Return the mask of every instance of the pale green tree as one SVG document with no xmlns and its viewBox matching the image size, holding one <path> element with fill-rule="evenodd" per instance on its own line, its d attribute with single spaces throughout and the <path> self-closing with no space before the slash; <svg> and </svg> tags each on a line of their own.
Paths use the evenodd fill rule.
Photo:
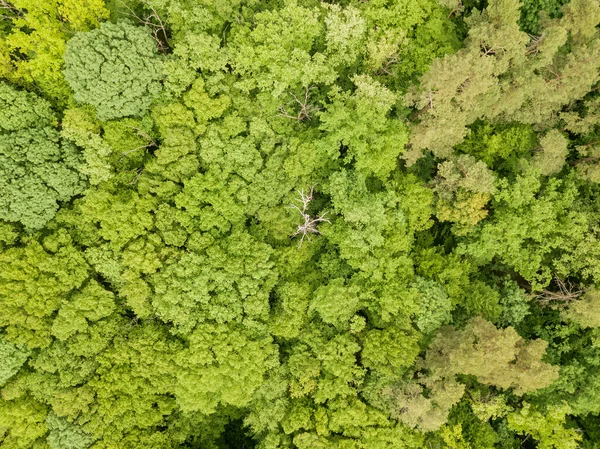
<svg viewBox="0 0 600 449">
<path fill-rule="evenodd" d="M 129 116 L 138 116 L 144 113 L 161 90 L 160 80 L 162 76 L 160 67 L 161 63 L 153 40 L 145 29 L 125 23 L 115 24 L 104 22 L 98 29 L 77 34 L 68 42 L 64 57 L 65 64 L 63 70 L 65 77 L 74 93 L 75 101 L 94 105 L 99 119 L 106 120 Z"/>
</svg>

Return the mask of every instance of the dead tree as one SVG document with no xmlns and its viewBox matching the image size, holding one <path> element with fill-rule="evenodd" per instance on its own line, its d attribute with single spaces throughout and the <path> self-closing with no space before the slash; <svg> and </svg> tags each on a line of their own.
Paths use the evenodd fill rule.
<svg viewBox="0 0 600 449">
<path fill-rule="evenodd" d="M 166 54 L 169 50 L 169 41 L 167 32 L 167 28 L 165 23 L 156 10 L 148 0 L 142 0 L 142 2 L 149 11 L 148 13 L 139 15 L 130 7 L 121 0 L 121 4 L 127 12 L 124 14 L 131 17 L 150 30 L 155 41 L 159 51 Z"/>
<path fill-rule="evenodd" d="M 315 87 L 305 87 L 304 99 L 300 99 L 294 94 L 292 94 L 295 100 L 291 103 L 297 103 L 300 107 L 295 115 L 288 113 L 288 110 L 284 106 L 280 106 L 279 111 L 279 116 L 291 119 L 298 121 L 311 120 L 311 114 L 321 109 L 314 106 L 309 103 L 310 95 L 310 91 Z"/>
<path fill-rule="evenodd" d="M 570 302 L 578 300 L 582 296 L 584 292 L 575 285 L 569 281 L 564 281 L 555 276 L 554 281 L 558 291 L 545 289 L 535 296 L 535 298 L 540 304 L 548 306 L 555 306 L 562 307 L 567 306 Z"/>
<path fill-rule="evenodd" d="M 529 34 L 530 40 L 530 41 L 526 49 L 526 56 L 535 55 L 539 54 L 539 49 L 540 45 L 544 38 L 544 35 L 536 36 L 538 35 Z"/>
<path fill-rule="evenodd" d="M 299 225 L 298 226 L 296 232 L 291 235 L 291 239 L 301 234 L 301 238 L 299 242 L 298 248 L 300 248 L 305 238 L 310 242 L 310 234 L 321 234 L 317 228 L 317 225 L 322 222 L 330 223 L 330 221 L 325 218 L 327 211 L 316 217 L 311 217 L 307 210 L 310 203 L 313 199 L 314 188 L 312 186 L 309 194 L 305 194 L 304 190 L 298 192 L 300 195 L 300 201 L 302 204 L 302 208 L 295 205 L 290 206 L 299 211 L 305 222 Z"/>
</svg>

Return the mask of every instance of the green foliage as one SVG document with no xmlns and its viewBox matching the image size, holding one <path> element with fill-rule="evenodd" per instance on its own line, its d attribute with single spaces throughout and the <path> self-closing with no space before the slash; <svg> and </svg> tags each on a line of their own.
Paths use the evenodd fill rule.
<svg viewBox="0 0 600 449">
<path fill-rule="evenodd" d="M 52 413 L 48 414 L 47 422 L 49 433 L 47 438 L 48 446 L 52 449 L 86 449 L 91 446 L 94 440 L 77 426 L 62 418 L 58 417 Z"/>
<path fill-rule="evenodd" d="M 594 28 L 600 18 L 600 8 L 594 0 L 576 0 L 563 6 L 563 17 L 546 22 L 542 37 L 532 39 L 518 27 L 520 1 L 514 1 L 491 0 L 484 11 L 472 14 L 467 21 L 470 27 L 465 47 L 456 53 L 434 62 L 431 68 L 405 98 L 406 105 L 417 107 L 419 122 L 412 126 L 411 149 L 406 158 L 408 163 L 412 163 L 421 156 L 423 150 L 428 149 L 441 157 L 447 157 L 454 146 L 462 142 L 467 133 L 467 127 L 481 118 L 502 123 L 517 121 L 547 129 L 555 123 L 553 116 L 566 105 L 583 97 L 598 80 L 597 60 L 593 62 L 598 48 Z M 563 79 L 570 79 L 567 87 Z"/>
<path fill-rule="evenodd" d="M 48 346 L 52 340 L 52 326 L 56 313 L 67 299 L 72 291 L 81 287 L 88 277 L 87 266 L 80 252 L 72 246 L 70 237 L 64 232 L 45 238 L 43 245 L 34 240 L 23 246 L 9 249 L 0 255 L 0 307 L 2 311 L 0 322 L 5 329 L 7 339 L 33 348 Z"/>
<path fill-rule="evenodd" d="M 348 147 L 348 152 L 345 160 L 350 161 L 353 157 L 356 162 L 356 168 L 367 175 L 374 175 L 384 180 L 393 168 L 401 149 L 407 141 L 407 134 L 403 124 L 397 120 L 392 120 L 385 117 L 396 101 L 394 94 L 370 77 L 364 75 L 353 78 L 353 83 L 358 87 L 352 96 L 337 93 L 327 111 L 320 115 L 323 130 L 328 131 L 329 138 Z"/>
<path fill-rule="evenodd" d="M 13 0 L 2 4 L 2 19 L 9 22 L 8 33 L 0 35 L 0 76 L 10 81 L 34 90 L 41 90 L 46 97 L 62 105 L 66 104 L 71 94 L 62 73 L 63 57 L 67 40 L 76 32 L 88 30 L 97 26 L 100 21 L 108 18 L 108 13 L 103 0 L 87 0 L 83 3 L 77 0 L 49 0 L 41 2 L 34 0 Z"/>
<path fill-rule="evenodd" d="M 276 347 L 271 342 L 269 337 L 260 338 L 248 330 L 237 329 L 223 325 L 199 324 L 189 336 L 189 347 L 179 353 L 176 362 L 179 366 L 177 377 L 177 385 L 174 389 L 179 407 L 186 413 L 199 411 L 205 414 L 212 414 L 218 405 L 229 405 L 237 407 L 245 407 L 251 400 L 254 392 L 262 383 L 263 377 L 267 370 L 277 366 Z"/>
<path fill-rule="evenodd" d="M 18 372 L 21 367 L 27 360 L 29 356 L 29 351 L 22 347 L 15 345 L 1 338 L 0 343 L 0 358 L 1 362 L 0 377 L 0 386 L 2 386 L 12 377 Z"/>
<path fill-rule="evenodd" d="M 560 13 L 561 6 L 568 2 L 565 0 L 523 0 L 520 10 L 521 12 L 520 25 L 522 30 L 532 34 L 538 34 L 540 30 L 540 15 L 546 15 L 552 18 L 557 17 Z"/>
<path fill-rule="evenodd" d="M 568 406 L 564 405 L 552 407 L 543 413 L 531 408 L 530 403 L 525 403 L 522 409 L 508 415 L 508 427 L 516 432 L 530 434 L 538 443 L 539 449 L 577 448 L 581 439 L 581 435 L 574 429 L 564 428 L 565 416 L 570 410 Z"/>
<path fill-rule="evenodd" d="M 47 407 L 28 397 L 18 399 L 9 401 L 4 400 L 0 400 L 0 435 L 2 435 L 2 445 L 7 448 L 14 449 L 23 449 L 27 448 L 36 449 L 49 449 L 44 437 L 47 431 L 46 419 L 47 413 Z"/>
<path fill-rule="evenodd" d="M 384 331 L 372 330 L 366 333 L 363 345 L 362 356 L 363 362 L 365 367 L 378 372 L 384 375 L 397 375 L 403 372 L 406 367 L 411 366 L 419 353 L 418 340 L 418 335 L 411 331 L 403 330 L 390 327 Z"/>
<path fill-rule="evenodd" d="M 64 112 L 64 116 L 62 122 L 61 137 L 70 141 L 83 149 L 83 158 L 86 162 L 81 166 L 80 171 L 88 176 L 90 184 L 96 185 L 103 181 L 109 180 L 112 175 L 112 168 L 107 160 L 112 151 L 102 140 L 100 136 L 100 128 L 95 122 L 93 118 L 93 111 L 81 108 L 79 109 L 69 109 Z"/>
<path fill-rule="evenodd" d="M 5 83 L 0 83 L 0 104 L 2 124 L 0 126 L 0 219 L 13 222 L 20 222 L 29 230 L 42 228 L 55 214 L 59 206 L 58 202 L 66 201 L 83 190 L 85 177 L 78 173 L 79 157 L 77 150 L 67 142 L 61 142 L 58 132 L 55 128 L 56 118 L 50 107 L 49 103 L 33 94 L 18 90 Z"/>
<path fill-rule="evenodd" d="M 367 390 L 369 399 L 376 407 L 380 408 L 409 427 L 416 428 L 424 432 L 436 431 L 447 421 L 449 411 L 463 396 L 465 389 L 464 385 L 451 380 L 439 381 L 431 381 L 427 379 L 420 380 L 400 381 L 381 380 Z"/>
<path fill-rule="evenodd" d="M 517 283 L 513 281 L 508 281 L 503 287 L 499 302 L 502 307 L 502 312 L 498 323 L 506 327 L 506 325 L 515 326 L 522 322 L 525 317 L 530 313 L 529 299 L 523 290 L 519 287 Z"/>
<path fill-rule="evenodd" d="M 3 133 L 27 130 L 29 128 L 34 128 L 41 127 L 45 125 L 56 125 L 57 119 L 49 103 L 30 92 L 17 90 L 3 81 L 0 85 L 1 101 L 2 101 L 1 116 L 1 128 Z"/>
<path fill-rule="evenodd" d="M 492 324 L 476 316 L 471 320 L 464 329 L 458 330 L 448 327 L 442 328 L 430 346 L 423 365 L 430 370 L 430 375 L 433 379 L 451 377 L 458 373 L 476 376 L 480 382 L 497 386 L 505 389 L 513 388 L 515 394 L 521 395 L 550 385 L 558 376 L 558 369 L 542 361 L 547 345 L 544 340 L 533 340 L 525 343 L 513 328 L 498 329 Z"/>
<path fill-rule="evenodd" d="M 598 0 L 385 0 L 326 2 L 311 0 L 118 0 L 0 0 L 0 447 L 11 449 L 153 449 L 254 447 L 258 449 L 596 448 L 600 443 L 596 416 L 600 413 L 600 143 L 600 33 Z"/>
<path fill-rule="evenodd" d="M 543 175 L 548 175 L 558 173 L 564 164 L 568 153 L 567 147 L 568 143 L 567 139 L 557 130 L 550 130 L 545 136 L 540 139 L 541 151 L 533 157 L 533 165 L 540 169 Z"/>
<path fill-rule="evenodd" d="M 435 189 L 438 198 L 436 215 L 440 221 L 449 221 L 455 223 L 454 232 L 458 235 L 467 234 L 474 225 L 487 216 L 487 211 L 483 209 L 495 191 L 493 174 L 482 161 L 478 161 L 467 155 L 462 155 L 439 164 L 437 177 L 435 181 Z"/>
<path fill-rule="evenodd" d="M 551 273 L 560 267 L 560 258 L 554 255 L 561 252 L 570 253 L 574 242 L 586 237 L 587 220 L 584 214 L 574 208 L 574 202 L 577 195 L 575 184 L 568 179 L 562 180 L 550 180 L 544 184 L 531 172 L 527 172 L 511 182 L 504 178 L 499 184 L 499 191 L 495 194 L 493 207 L 494 212 L 491 218 L 460 244 L 459 251 L 473 257 L 478 264 L 491 262 L 495 256 L 498 261 L 511 267 L 527 280 L 533 284 L 535 290 L 548 284 L 551 279 Z M 563 270 L 570 269 L 563 266 Z"/>
<path fill-rule="evenodd" d="M 490 167 L 500 172 L 514 173 L 519 171 L 523 159 L 527 159 L 533 149 L 537 147 L 537 136 L 530 126 L 521 124 L 495 127 L 487 123 L 480 123 L 473 126 L 470 133 L 466 137 L 464 142 L 456 147 L 459 152 L 469 154 L 484 162 Z"/>
<path fill-rule="evenodd" d="M 186 253 L 179 259 L 156 274 L 151 281 L 154 293 L 152 303 L 157 315 L 166 322 L 171 322 L 184 333 L 188 333 L 196 324 L 209 320 L 219 323 L 237 322 L 243 319 L 249 326 L 267 318 L 269 293 L 276 278 L 276 273 L 272 271 L 273 264 L 270 260 L 271 251 L 268 246 L 255 241 L 250 235 L 238 232 L 221 241 L 220 245 L 209 245 L 210 237 L 197 236 L 201 244 L 209 244 L 201 253 Z"/>
<path fill-rule="evenodd" d="M 600 292 L 594 289 L 592 289 L 587 291 L 580 300 L 574 302 L 564 311 L 563 316 L 568 320 L 574 321 L 576 323 L 585 328 L 592 327 L 600 327 L 600 315 L 598 305 L 600 298 Z"/>
<path fill-rule="evenodd" d="M 453 306 L 451 301 L 442 285 L 434 281 L 425 279 L 417 276 L 414 286 L 417 290 L 420 297 L 419 307 L 419 311 L 416 316 L 415 323 L 420 330 L 426 334 L 434 331 L 442 325 L 451 321 L 451 313 Z"/>
<path fill-rule="evenodd" d="M 394 377 L 376 379 L 366 390 L 367 396 L 373 403 L 407 425 L 425 431 L 438 431 L 447 420 L 451 407 L 458 403 L 465 391 L 465 386 L 454 379 L 457 374 L 475 376 L 479 382 L 507 389 L 512 388 L 515 394 L 520 395 L 549 386 L 558 376 L 558 369 L 542 361 L 547 344 L 542 340 L 535 340 L 525 343 L 513 328 L 499 329 L 478 316 L 469 321 L 464 329 L 457 330 L 449 326 L 443 326 L 432 341 L 423 360 L 417 365 L 426 371 L 416 379 L 394 380 Z M 479 413 L 493 415 L 497 412 L 479 409 Z"/>
<path fill-rule="evenodd" d="M 103 23 L 98 29 L 77 34 L 68 42 L 65 52 L 64 76 L 74 93 L 74 98 L 77 102 L 90 104 L 95 107 L 99 119 L 108 120 L 128 116 L 140 116 L 148 109 L 154 98 L 160 91 L 161 68 L 154 41 L 144 30 L 125 23 L 117 24 Z"/>
</svg>

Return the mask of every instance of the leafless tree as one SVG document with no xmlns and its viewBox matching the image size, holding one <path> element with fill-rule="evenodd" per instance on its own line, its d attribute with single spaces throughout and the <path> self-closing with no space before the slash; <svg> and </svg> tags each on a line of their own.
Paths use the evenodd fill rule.
<svg viewBox="0 0 600 449">
<path fill-rule="evenodd" d="M 139 15 L 130 7 L 122 1 L 120 3 L 126 11 L 125 14 L 133 18 L 143 25 L 150 29 L 153 37 L 156 42 L 158 50 L 163 53 L 167 53 L 169 49 L 169 41 L 167 33 L 167 29 L 165 23 L 156 10 L 148 0 L 141 0 L 150 12 L 145 14 Z"/>
<path fill-rule="evenodd" d="M 300 196 L 300 201 L 302 204 L 302 208 L 295 205 L 291 206 L 299 211 L 305 222 L 299 225 L 298 226 L 296 232 L 290 237 L 293 238 L 301 234 L 301 237 L 298 247 L 300 248 L 305 237 L 310 241 L 310 234 L 320 234 L 319 230 L 317 229 L 317 225 L 322 222 L 330 223 L 330 221 L 325 218 L 327 211 L 316 217 L 311 217 L 307 210 L 310 203 L 313 199 L 314 187 L 311 187 L 309 195 L 302 190 L 298 192 Z"/>
<path fill-rule="evenodd" d="M 526 50 L 526 55 L 528 56 L 533 55 L 537 55 L 539 51 L 539 47 L 544 37 L 544 35 L 536 36 L 538 35 L 529 34 L 530 40 Z"/>
<path fill-rule="evenodd" d="M 569 303 L 578 299 L 584 292 L 575 285 L 569 281 L 564 281 L 557 277 L 554 277 L 554 283 L 557 287 L 557 291 L 545 289 L 535 296 L 535 299 L 540 303 L 544 305 L 566 306 Z"/>
<path fill-rule="evenodd" d="M 288 110 L 284 106 L 280 106 L 279 111 L 280 111 L 279 116 L 299 121 L 311 120 L 311 114 L 319 110 L 320 108 L 314 106 L 309 103 L 310 95 L 310 91 L 314 89 L 314 87 L 305 87 L 304 99 L 300 99 L 294 94 L 292 94 L 295 100 L 291 103 L 297 103 L 300 107 L 295 115 L 288 113 Z"/>
<path fill-rule="evenodd" d="M 133 170 L 132 171 L 136 173 L 129 183 L 131 185 L 136 184 L 144 170 L 144 167 L 140 167 Z"/>
</svg>

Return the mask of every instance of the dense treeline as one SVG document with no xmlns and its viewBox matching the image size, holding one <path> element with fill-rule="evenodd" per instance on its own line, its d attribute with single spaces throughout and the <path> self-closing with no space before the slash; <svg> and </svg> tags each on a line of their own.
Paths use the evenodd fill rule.
<svg viewBox="0 0 600 449">
<path fill-rule="evenodd" d="M 0 447 L 8 449 L 248 448 L 273 449 L 492 449 L 592 449 L 600 447 L 600 8 L 597 0 L 351 0 L 328 2 L 314 0 L 0 0 Z"/>
</svg>

